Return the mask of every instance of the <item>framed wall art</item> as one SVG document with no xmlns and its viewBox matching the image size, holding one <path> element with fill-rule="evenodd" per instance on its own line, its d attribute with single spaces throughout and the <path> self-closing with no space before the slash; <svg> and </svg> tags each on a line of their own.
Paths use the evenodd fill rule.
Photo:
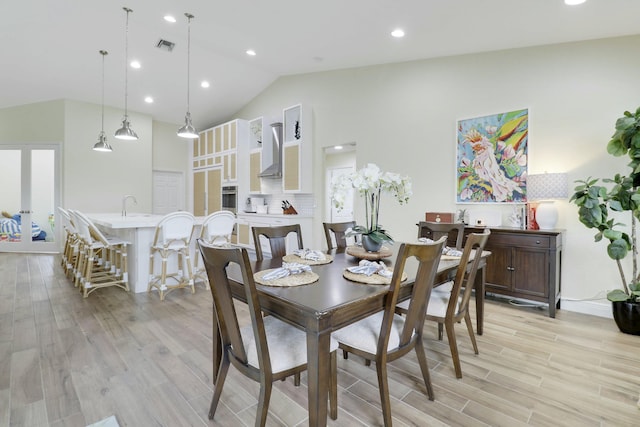
<svg viewBox="0 0 640 427">
<path fill-rule="evenodd" d="M 485 116 L 457 121 L 456 192 L 456 203 L 523 203 L 527 202 L 526 189 L 528 146 L 528 108 Z"/>
</svg>

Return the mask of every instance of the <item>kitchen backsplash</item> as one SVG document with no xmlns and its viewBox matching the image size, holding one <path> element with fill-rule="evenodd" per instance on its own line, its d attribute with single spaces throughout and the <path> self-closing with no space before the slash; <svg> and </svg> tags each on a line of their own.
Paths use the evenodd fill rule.
<svg viewBox="0 0 640 427">
<path fill-rule="evenodd" d="M 272 194 L 265 197 L 265 201 L 268 206 L 269 213 L 282 213 L 282 203 L 285 199 L 292 205 L 299 214 L 304 215 L 313 215 L 315 202 L 313 194 L 286 194 L 283 193 L 279 194 Z"/>
</svg>

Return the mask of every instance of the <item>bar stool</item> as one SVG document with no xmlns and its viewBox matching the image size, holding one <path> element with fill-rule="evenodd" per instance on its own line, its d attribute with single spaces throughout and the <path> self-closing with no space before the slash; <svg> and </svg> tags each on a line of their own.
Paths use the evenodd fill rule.
<svg viewBox="0 0 640 427">
<path fill-rule="evenodd" d="M 215 211 L 204 219 L 201 229 L 199 239 L 204 242 L 214 246 L 225 246 L 229 245 L 231 241 L 231 237 L 236 221 L 236 217 L 231 211 Z M 194 262 L 194 282 L 200 279 L 205 283 L 207 289 L 209 289 L 209 282 L 205 267 L 204 262 L 200 266 L 201 254 L 196 250 Z"/>
<path fill-rule="evenodd" d="M 191 287 L 191 292 L 195 293 L 194 280 L 189 248 L 194 228 L 195 218 L 191 213 L 180 211 L 165 215 L 156 226 L 154 238 L 150 251 L 148 293 L 154 288 L 158 289 L 162 302 L 166 294 L 175 289 Z M 168 273 L 168 261 L 171 256 L 177 256 L 177 272 Z M 161 258 L 161 271 L 159 275 L 155 273 L 154 262 L 157 255 Z M 173 282 L 167 283 L 168 279 Z"/>
<path fill-rule="evenodd" d="M 130 243 L 117 237 L 105 236 L 86 215 L 78 211 L 69 211 L 75 221 L 74 222 L 79 229 L 80 242 L 76 266 L 76 276 L 75 285 L 79 287 L 85 298 L 96 289 L 112 286 L 117 286 L 129 292 L 127 266 L 127 248 Z"/>
</svg>

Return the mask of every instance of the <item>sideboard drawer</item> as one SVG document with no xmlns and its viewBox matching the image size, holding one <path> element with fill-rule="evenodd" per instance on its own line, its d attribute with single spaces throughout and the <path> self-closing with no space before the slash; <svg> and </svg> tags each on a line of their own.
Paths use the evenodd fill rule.
<svg viewBox="0 0 640 427">
<path fill-rule="evenodd" d="M 513 245 L 521 247 L 525 247 L 550 248 L 550 240 L 549 236 L 539 235 L 528 235 L 504 233 L 493 233 L 490 237 L 488 243 L 490 245 Z"/>
</svg>

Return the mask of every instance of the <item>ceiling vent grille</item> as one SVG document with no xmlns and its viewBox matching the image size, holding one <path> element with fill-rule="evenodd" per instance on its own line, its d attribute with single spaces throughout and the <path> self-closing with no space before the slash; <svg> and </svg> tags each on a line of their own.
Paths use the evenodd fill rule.
<svg viewBox="0 0 640 427">
<path fill-rule="evenodd" d="M 158 48 L 165 51 L 170 52 L 172 51 L 175 45 L 176 44 L 167 40 L 161 39 L 157 42 L 156 47 Z"/>
</svg>

